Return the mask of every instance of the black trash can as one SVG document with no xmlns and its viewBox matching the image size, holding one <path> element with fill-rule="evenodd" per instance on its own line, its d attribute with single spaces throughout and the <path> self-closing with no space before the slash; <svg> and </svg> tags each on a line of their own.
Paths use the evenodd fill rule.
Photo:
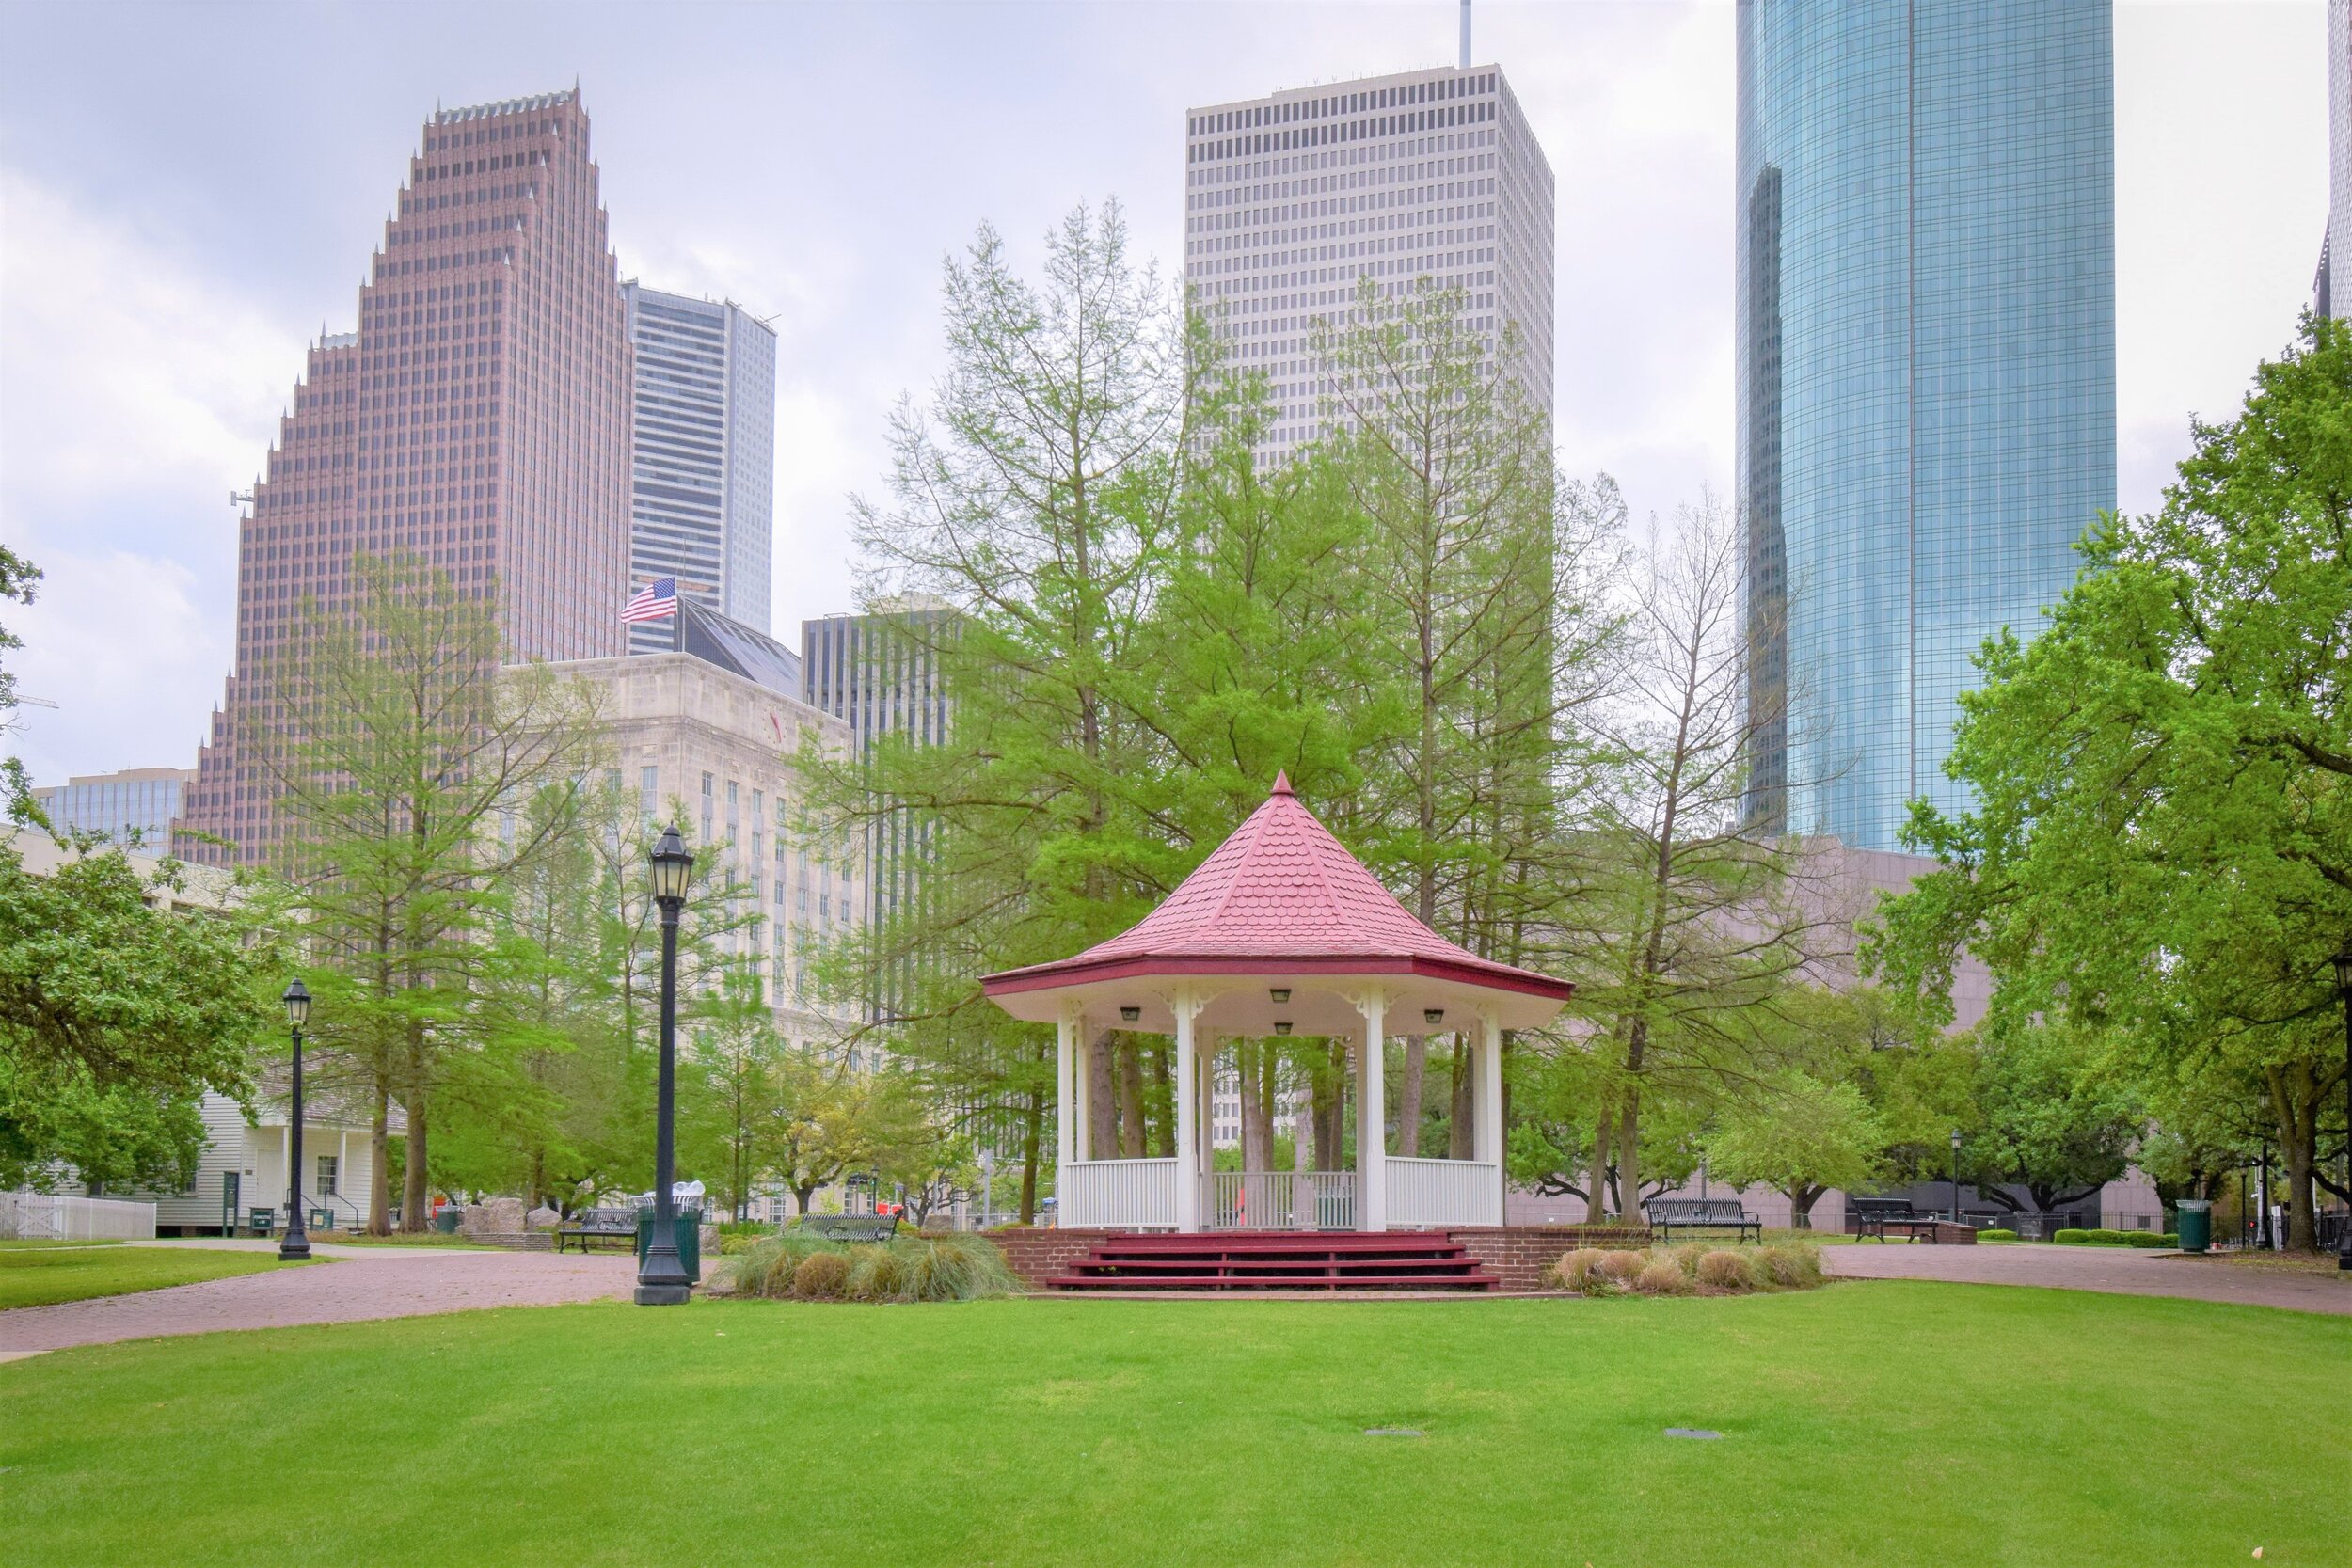
<svg viewBox="0 0 2352 1568">
<path fill-rule="evenodd" d="M 699 1235 L 702 1214 L 700 1210 L 679 1209 L 675 1214 L 675 1242 L 684 1272 L 691 1283 L 699 1284 Z M 636 1256 L 641 1271 L 648 1252 L 655 1212 L 650 1206 L 637 1210 Z"/>
</svg>

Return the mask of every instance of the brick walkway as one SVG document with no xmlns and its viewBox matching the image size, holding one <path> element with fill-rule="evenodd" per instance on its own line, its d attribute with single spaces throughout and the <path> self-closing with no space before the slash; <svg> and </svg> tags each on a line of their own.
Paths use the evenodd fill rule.
<svg viewBox="0 0 2352 1568">
<path fill-rule="evenodd" d="M 627 1295 L 634 1281 L 634 1260 L 625 1254 L 570 1255 L 453 1250 L 321 1247 L 338 1260 L 300 1268 L 219 1279 L 124 1295 L 0 1311 L 0 1360 L 61 1348 L 151 1337 L 371 1320 L 501 1307 L 558 1305 Z"/>
<path fill-rule="evenodd" d="M 2033 1286 L 2264 1306 L 2314 1312 L 2352 1315 L 2352 1275 L 2291 1274 L 2121 1248 L 2020 1243 L 1964 1246 L 1865 1243 L 1821 1248 L 1824 1269 L 1837 1277 L 1912 1279 Z"/>
</svg>

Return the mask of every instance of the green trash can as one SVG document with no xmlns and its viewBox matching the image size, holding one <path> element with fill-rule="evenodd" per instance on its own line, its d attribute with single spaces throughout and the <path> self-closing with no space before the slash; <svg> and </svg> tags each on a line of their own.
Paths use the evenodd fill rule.
<svg viewBox="0 0 2352 1568">
<path fill-rule="evenodd" d="M 445 1235 L 457 1233 L 463 1212 L 459 1206 L 452 1204 L 445 1206 L 432 1216 L 431 1226 L 435 1232 Z"/>
<path fill-rule="evenodd" d="M 698 1285 L 700 1280 L 699 1233 L 702 1217 L 700 1210 L 680 1209 L 675 1214 L 675 1241 L 684 1271 L 690 1282 Z M 648 1251 L 654 1212 L 651 1207 L 637 1210 L 636 1256 L 641 1270 Z"/>
<path fill-rule="evenodd" d="M 2179 1248 L 2185 1252 L 2201 1254 L 2208 1251 L 2211 1243 L 2211 1204 L 2209 1200 L 2183 1199 L 2178 1203 L 2176 1212 L 2176 1227 Z"/>
</svg>

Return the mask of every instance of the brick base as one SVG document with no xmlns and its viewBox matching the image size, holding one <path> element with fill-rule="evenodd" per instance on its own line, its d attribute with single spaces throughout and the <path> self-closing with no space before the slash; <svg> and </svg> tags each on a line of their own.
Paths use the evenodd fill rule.
<svg viewBox="0 0 2352 1568">
<path fill-rule="evenodd" d="M 1595 1226 L 1552 1226 L 1454 1228 L 1449 1234 L 1502 1283 L 1498 1287 L 1503 1292 L 1530 1292 L 1547 1289 L 1542 1275 L 1565 1254 L 1579 1247 L 1640 1250 L 1651 1245 L 1652 1234 L 1645 1227 Z"/>
<path fill-rule="evenodd" d="M 1501 1281 L 1500 1289 L 1508 1293 L 1543 1290 L 1542 1273 L 1566 1252 L 1580 1246 L 1645 1248 L 1652 1239 L 1646 1227 L 1560 1226 L 1454 1228 L 1448 1234 Z M 1118 1228 L 1055 1229 L 1006 1227 L 986 1233 L 1004 1255 L 1010 1269 L 1032 1290 L 1044 1290 L 1046 1278 L 1068 1271 L 1102 1242 L 1140 1233 Z"/>
</svg>

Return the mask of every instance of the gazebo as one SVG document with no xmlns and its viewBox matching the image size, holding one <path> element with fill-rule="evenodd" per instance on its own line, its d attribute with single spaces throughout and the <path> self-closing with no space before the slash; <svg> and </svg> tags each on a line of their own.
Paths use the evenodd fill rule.
<svg viewBox="0 0 2352 1568">
<path fill-rule="evenodd" d="M 1500 1033 L 1547 1023 L 1572 993 L 1568 982 L 1480 958 L 1431 930 L 1401 904 L 1297 800 L 1284 775 L 1264 802 L 1150 915 L 1126 932 L 1066 959 L 988 975 L 984 993 L 1016 1019 L 1057 1024 L 1058 1225 L 1184 1232 L 1235 1229 L 1377 1231 L 1502 1224 L 1504 1190 Z M 1357 1112 L 1354 1170 L 1213 1172 L 1209 1107 L 1222 1041 L 1287 1035 L 1351 1039 Z M 1387 1154 L 1383 1057 L 1388 1034 L 1475 1029 L 1473 1141 L 1470 1159 L 1405 1158 Z M 1174 1036 L 1175 1152 L 1171 1158 L 1112 1159 L 1089 1146 L 1086 1037 L 1105 1027 Z"/>
</svg>

